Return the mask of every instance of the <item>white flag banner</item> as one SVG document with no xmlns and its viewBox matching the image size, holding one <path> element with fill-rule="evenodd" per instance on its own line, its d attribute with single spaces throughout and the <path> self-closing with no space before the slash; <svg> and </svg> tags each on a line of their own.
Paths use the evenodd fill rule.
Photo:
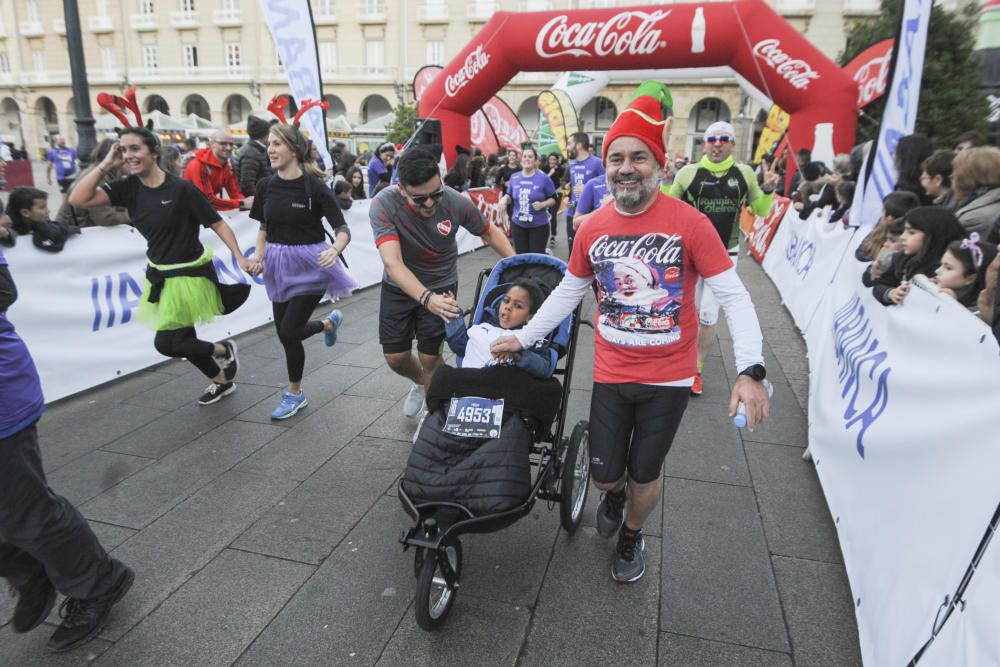
<svg viewBox="0 0 1000 667">
<path fill-rule="evenodd" d="M 146 242 L 133 228 L 121 226 L 108 228 L 85 228 L 79 236 L 72 237 L 58 255 L 37 250 L 27 238 L 4 252 L 20 296 L 7 315 L 28 346 L 40 374 L 46 401 L 50 402 L 156 364 L 166 360 L 153 347 L 154 332 L 134 319 L 144 284 L 146 264 Z M 203 229 L 200 240 L 212 247 L 219 282 L 251 284 L 250 299 L 233 313 L 217 318 L 213 323 L 197 327 L 201 339 L 218 341 L 271 322 L 272 312 L 261 278 L 247 275 L 214 232 Z M 344 254 L 349 264 L 348 272 L 361 288 L 376 284 L 382 280 L 383 265 L 374 243 L 369 217 L 370 200 L 357 201 L 344 214 L 353 238 Z M 233 230 L 246 257 L 254 251 L 259 225 L 245 212 L 225 212 L 221 214 Z M 457 239 L 460 254 L 483 246 L 482 240 L 460 228 Z"/>
<path fill-rule="evenodd" d="M 777 230 L 762 264 L 763 268 L 777 287 L 783 302 L 801 331 L 805 331 L 818 307 L 822 296 L 827 290 L 854 235 L 854 230 L 845 230 L 840 222 L 828 223 L 829 210 L 817 210 L 806 220 L 801 220 L 797 210 L 789 208 Z"/>
<path fill-rule="evenodd" d="M 810 367 L 809 445 L 838 534 L 854 598 L 863 660 L 867 665 L 906 665 L 931 636 L 943 600 L 957 590 L 1000 500 L 995 472 L 1000 468 L 1000 440 L 996 436 L 996 397 L 1000 395 L 1000 351 L 988 327 L 952 299 L 913 288 L 902 306 L 883 307 L 859 281 L 864 265 L 851 257 L 844 260 L 807 332 Z M 976 596 L 978 624 L 965 624 L 964 651 L 991 659 L 962 662 L 951 655 L 927 664 L 993 664 L 1000 653 L 1000 635 L 995 630 L 995 620 L 1000 614 L 1000 596 L 993 580 L 984 577 L 984 593 Z"/>
<path fill-rule="evenodd" d="M 323 97 L 315 32 L 309 0 L 261 0 L 262 10 L 288 79 L 289 87 L 298 107 L 301 108 L 303 100 L 322 101 Z M 324 111 L 318 107 L 305 111 L 300 124 L 313 140 L 326 166 L 334 166 L 328 151 L 324 120 Z"/>
<path fill-rule="evenodd" d="M 895 70 L 882 118 L 875 156 L 866 179 L 859 179 L 860 186 L 855 194 L 855 200 L 861 199 L 861 209 L 852 206 L 850 220 L 862 229 L 874 225 L 880 218 L 883 200 L 896 186 L 898 175 L 894 160 L 897 145 L 900 139 L 914 132 L 926 49 L 927 34 L 933 0 L 905 0 L 899 37 L 897 41 Z"/>
</svg>

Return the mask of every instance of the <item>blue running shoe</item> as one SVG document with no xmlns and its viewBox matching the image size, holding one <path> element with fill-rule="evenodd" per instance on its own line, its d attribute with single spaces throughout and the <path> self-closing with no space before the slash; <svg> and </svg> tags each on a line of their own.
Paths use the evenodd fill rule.
<svg viewBox="0 0 1000 667">
<path fill-rule="evenodd" d="M 282 395 L 282 398 L 280 403 L 271 414 L 271 419 L 280 420 L 289 418 L 296 414 L 300 409 L 308 405 L 308 400 L 303 390 L 297 395 L 285 390 Z"/>
<path fill-rule="evenodd" d="M 327 347 L 332 347 L 336 342 L 338 329 L 342 321 L 342 313 L 338 310 L 333 310 L 326 319 L 331 322 L 332 326 L 331 330 L 324 333 L 324 341 Z"/>
</svg>

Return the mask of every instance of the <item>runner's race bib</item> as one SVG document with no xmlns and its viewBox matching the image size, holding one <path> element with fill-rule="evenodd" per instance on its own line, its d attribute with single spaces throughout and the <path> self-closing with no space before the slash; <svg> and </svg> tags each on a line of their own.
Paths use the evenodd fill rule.
<svg viewBox="0 0 1000 667">
<path fill-rule="evenodd" d="M 443 432 L 459 437 L 480 438 L 497 438 L 500 434 L 504 403 L 504 399 L 490 399 L 479 397 L 455 397 L 451 400 Z"/>
</svg>

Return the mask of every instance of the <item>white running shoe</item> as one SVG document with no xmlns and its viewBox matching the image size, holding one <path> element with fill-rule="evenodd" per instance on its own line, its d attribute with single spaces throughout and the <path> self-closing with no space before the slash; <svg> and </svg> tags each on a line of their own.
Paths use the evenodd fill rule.
<svg viewBox="0 0 1000 667">
<path fill-rule="evenodd" d="M 417 416 L 424 407 L 425 393 L 424 386 L 419 384 L 414 384 L 411 388 L 404 403 L 403 410 L 405 416 L 412 418 Z"/>
</svg>

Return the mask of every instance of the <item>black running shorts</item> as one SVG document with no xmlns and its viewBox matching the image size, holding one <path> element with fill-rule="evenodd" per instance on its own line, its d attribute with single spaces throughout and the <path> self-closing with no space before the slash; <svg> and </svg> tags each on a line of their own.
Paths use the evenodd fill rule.
<svg viewBox="0 0 1000 667">
<path fill-rule="evenodd" d="M 627 469 L 630 480 L 644 484 L 654 481 L 660 476 L 664 459 L 670 448 L 690 396 L 690 387 L 669 387 L 641 384 L 611 384 L 595 383 L 592 398 L 589 428 L 589 442 L 591 458 L 591 475 L 597 483 L 611 483 L 621 479 Z"/>
<path fill-rule="evenodd" d="M 445 335 L 444 321 L 398 288 L 383 282 L 381 288 L 379 319 L 379 338 L 384 354 L 390 354 L 411 351 L 413 338 L 417 338 L 417 348 L 420 353 L 430 355 L 440 355 Z M 457 284 L 433 290 L 437 293 L 451 292 L 457 295 Z"/>
</svg>

